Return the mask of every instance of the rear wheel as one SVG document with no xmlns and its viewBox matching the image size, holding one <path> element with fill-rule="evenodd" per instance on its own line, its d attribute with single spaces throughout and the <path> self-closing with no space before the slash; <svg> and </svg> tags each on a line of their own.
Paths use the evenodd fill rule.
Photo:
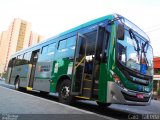
<svg viewBox="0 0 160 120">
<path fill-rule="evenodd" d="M 71 104 L 73 99 L 73 97 L 71 95 L 71 81 L 69 79 L 65 79 L 65 81 L 64 79 L 60 85 L 58 93 L 59 93 L 59 101 L 62 103 L 67 104 Z"/>
<path fill-rule="evenodd" d="M 19 90 L 20 89 L 20 85 L 19 87 L 20 83 L 20 78 L 18 76 L 15 81 L 15 90 Z"/>
</svg>

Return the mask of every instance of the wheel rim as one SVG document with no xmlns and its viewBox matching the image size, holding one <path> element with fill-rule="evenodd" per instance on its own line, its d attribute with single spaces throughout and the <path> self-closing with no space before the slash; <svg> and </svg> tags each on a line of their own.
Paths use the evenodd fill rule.
<svg viewBox="0 0 160 120">
<path fill-rule="evenodd" d="M 61 91 L 61 95 L 63 99 L 67 99 L 69 97 L 70 91 L 69 87 L 68 86 L 64 86 Z"/>
<path fill-rule="evenodd" d="M 19 87 L 18 80 L 15 85 L 15 89 L 18 89 Z"/>
</svg>

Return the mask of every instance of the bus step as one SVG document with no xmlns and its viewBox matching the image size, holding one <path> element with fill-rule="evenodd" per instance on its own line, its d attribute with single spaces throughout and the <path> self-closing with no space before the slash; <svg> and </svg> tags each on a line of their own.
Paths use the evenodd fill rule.
<svg viewBox="0 0 160 120">
<path fill-rule="evenodd" d="M 83 82 L 83 88 L 91 88 L 92 86 L 92 81 L 90 80 L 85 79 Z"/>
<path fill-rule="evenodd" d="M 89 98 L 91 98 L 91 96 L 96 99 L 98 98 L 98 89 L 95 89 L 93 90 L 93 95 L 91 91 L 91 88 L 83 88 L 83 94 L 82 95 Z M 91 95 L 92 94 L 92 95 Z"/>
<path fill-rule="evenodd" d="M 84 79 L 83 84 L 83 88 L 87 88 L 85 87 L 89 88 L 92 88 L 92 80 L 88 79 Z M 95 81 L 94 85 L 94 89 L 98 89 L 98 81 Z"/>
<path fill-rule="evenodd" d="M 84 81 L 92 82 L 92 80 L 90 79 L 84 79 Z"/>
<path fill-rule="evenodd" d="M 84 73 L 84 78 L 88 79 L 92 79 L 92 74 L 90 74 Z"/>
<path fill-rule="evenodd" d="M 83 88 L 83 90 L 82 94 L 83 92 L 82 96 L 86 97 L 91 98 L 91 88 Z"/>
</svg>

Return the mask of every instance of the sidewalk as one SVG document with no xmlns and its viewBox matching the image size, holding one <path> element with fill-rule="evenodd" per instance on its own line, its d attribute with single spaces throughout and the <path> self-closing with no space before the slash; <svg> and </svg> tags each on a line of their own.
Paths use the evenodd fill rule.
<svg viewBox="0 0 160 120">
<path fill-rule="evenodd" d="M 91 112 L 84 110 L 79 109 L 71 106 L 66 105 L 50 100 L 49 100 L 39 97 L 24 93 L 10 89 L 0 86 L 0 92 L 1 90 L 0 98 L 1 96 L 0 103 L 0 113 L 4 116 L 0 116 L 0 120 L 2 118 L 7 118 L 6 114 L 7 115 L 11 115 L 9 117 L 14 115 L 15 116 L 19 118 L 17 119 L 33 119 L 33 120 L 37 119 L 41 120 L 42 119 L 48 120 L 52 119 L 61 120 L 68 120 L 72 119 L 81 120 L 85 119 L 88 120 L 92 119 L 93 120 L 100 120 L 113 119 L 110 117 L 101 115 Z"/>
</svg>

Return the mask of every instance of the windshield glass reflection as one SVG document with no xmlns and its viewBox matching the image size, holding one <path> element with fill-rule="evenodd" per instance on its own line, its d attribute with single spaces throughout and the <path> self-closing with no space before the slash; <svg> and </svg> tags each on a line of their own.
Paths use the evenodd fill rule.
<svg viewBox="0 0 160 120">
<path fill-rule="evenodd" d="M 132 29 L 142 36 L 146 39 L 149 40 L 149 38 L 146 33 L 137 26 L 125 18 L 121 19 L 123 23 L 124 24 L 130 28 L 131 29 Z"/>
<path fill-rule="evenodd" d="M 122 65 L 126 66 L 126 67 L 138 72 L 140 72 L 142 74 L 149 75 L 149 76 L 153 75 L 153 62 L 152 64 L 153 58 L 152 47 L 148 44 L 144 46 L 145 42 L 143 39 L 136 36 L 136 38 L 132 38 L 128 30 L 125 30 L 125 39 L 123 40 L 119 40 L 117 41 L 118 59 Z M 137 46 L 139 46 L 139 51 L 137 47 Z"/>
</svg>

